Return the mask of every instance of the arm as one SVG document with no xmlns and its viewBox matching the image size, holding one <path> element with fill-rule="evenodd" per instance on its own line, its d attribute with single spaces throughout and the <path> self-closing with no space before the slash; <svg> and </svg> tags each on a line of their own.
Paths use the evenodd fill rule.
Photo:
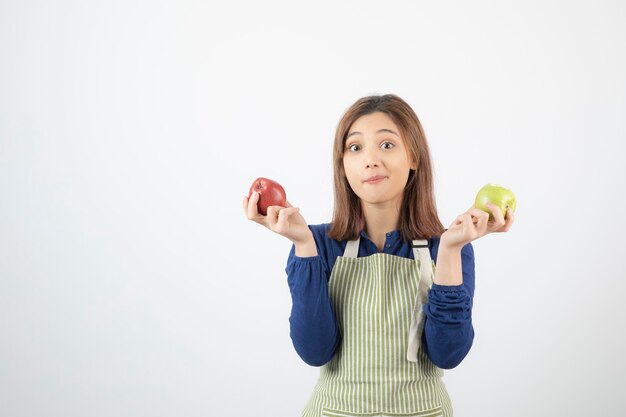
<svg viewBox="0 0 626 417">
<path fill-rule="evenodd" d="M 292 299 L 292 308 L 289 320 L 290 324 L 290 336 L 295 349 L 304 362 L 312 366 L 320 366 L 331 360 L 339 343 L 340 337 L 337 323 L 328 292 L 328 286 L 329 274 L 318 252 L 312 236 L 310 241 L 302 245 L 294 244 L 289 255 L 286 271 L 288 276 L 288 283 Z"/>
<path fill-rule="evenodd" d="M 473 206 L 464 213 L 458 216 L 448 229 L 443 233 L 439 240 L 439 253 L 434 283 L 429 294 L 429 303 L 424 306 L 424 312 L 427 317 L 424 334 L 426 352 L 433 362 L 441 368 L 449 369 L 458 365 L 465 357 L 472 345 L 474 334 L 471 317 L 475 281 L 473 249 L 470 242 L 494 232 L 507 232 L 512 226 L 514 219 L 512 208 L 507 208 L 506 217 L 499 208 L 492 204 L 487 204 L 494 220 L 489 220 L 489 214 Z"/>
<path fill-rule="evenodd" d="M 429 302 L 423 307 L 426 318 L 424 334 L 424 347 L 429 358 L 440 368 L 449 369 L 456 367 L 465 358 L 473 343 L 474 333 L 471 316 L 473 300 L 475 276 L 474 271 L 474 255 L 472 245 L 468 244 L 460 250 L 449 252 L 444 246 L 440 246 L 436 264 L 435 281 L 429 293 Z"/>
</svg>

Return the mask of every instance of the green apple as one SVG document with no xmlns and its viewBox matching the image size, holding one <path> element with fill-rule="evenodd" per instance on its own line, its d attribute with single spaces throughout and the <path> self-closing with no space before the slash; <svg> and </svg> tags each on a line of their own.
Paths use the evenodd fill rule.
<svg viewBox="0 0 626 417">
<path fill-rule="evenodd" d="M 504 217 L 506 217 L 506 210 L 510 207 L 512 211 L 515 211 L 516 203 L 515 197 L 512 191 L 497 184 L 489 183 L 480 189 L 475 200 L 475 207 L 476 207 L 490 214 L 489 217 L 490 222 L 494 220 L 491 210 L 487 207 L 487 203 L 493 204 L 500 208 Z"/>
</svg>

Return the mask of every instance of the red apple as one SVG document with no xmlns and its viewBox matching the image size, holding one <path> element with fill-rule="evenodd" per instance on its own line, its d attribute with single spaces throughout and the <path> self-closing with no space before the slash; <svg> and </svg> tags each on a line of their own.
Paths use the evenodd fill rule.
<svg viewBox="0 0 626 417">
<path fill-rule="evenodd" d="M 249 191 L 248 198 L 251 196 L 254 191 L 259 192 L 259 198 L 257 204 L 258 212 L 263 215 L 267 215 L 267 208 L 270 206 L 279 206 L 286 207 L 286 194 L 284 189 L 281 185 L 274 181 L 266 178 L 260 177 L 254 181 Z"/>
</svg>

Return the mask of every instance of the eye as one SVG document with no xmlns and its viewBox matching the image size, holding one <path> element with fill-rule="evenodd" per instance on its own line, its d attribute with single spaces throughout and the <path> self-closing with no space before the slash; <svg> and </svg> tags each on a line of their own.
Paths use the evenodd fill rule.
<svg viewBox="0 0 626 417">
<path fill-rule="evenodd" d="M 355 147 L 359 147 L 358 146 L 357 144 L 353 144 L 349 146 L 348 149 L 350 152 L 354 152 L 353 148 Z"/>
<path fill-rule="evenodd" d="M 381 145 L 383 146 L 389 144 L 387 145 L 391 145 L 391 147 L 387 147 L 386 149 L 390 149 L 394 147 L 396 147 L 394 146 L 396 145 L 391 142 L 385 142 Z"/>
</svg>

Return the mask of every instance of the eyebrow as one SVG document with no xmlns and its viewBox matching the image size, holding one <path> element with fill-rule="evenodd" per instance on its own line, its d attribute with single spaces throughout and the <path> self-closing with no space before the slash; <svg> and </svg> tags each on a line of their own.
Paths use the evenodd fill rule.
<svg viewBox="0 0 626 417">
<path fill-rule="evenodd" d="M 378 133 L 387 132 L 395 135 L 399 137 L 399 135 L 395 132 L 392 130 L 383 128 L 383 129 L 378 130 L 376 133 Z M 358 134 L 362 134 L 362 132 L 356 131 L 355 131 L 351 133 L 345 138 L 347 139 L 352 136 Z"/>
</svg>

